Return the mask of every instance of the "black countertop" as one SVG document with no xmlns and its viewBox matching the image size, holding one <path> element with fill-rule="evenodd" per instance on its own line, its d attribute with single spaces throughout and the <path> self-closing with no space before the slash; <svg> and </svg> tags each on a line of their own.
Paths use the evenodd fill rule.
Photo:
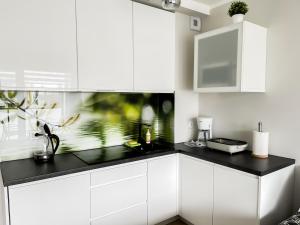
<svg viewBox="0 0 300 225">
<path fill-rule="evenodd" d="M 232 156 L 228 154 L 214 150 L 194 148 L 188 147 L 183 144 L 176 144 L 160 150 L 144 152 L 129 149 L 122 146 L 118 146 L 107 148 L 84 151 L 86 157 L 93 157 L 96 150 L 97 159 L 94 164 L 89 165 L 72 153 L 56 155 L 53 162 L 42 164 L 37 163 L 32 159 L 27 159 L 3 162 L 0 164 L 3 182 L 4 186 L 8 186 L 45 179 L 94 169 L 140 160 L 171 154 L 180 153 L 207 161 L 225 166 L 242 171 L 259 176 L 263 176 L 288 166 L 295 164 L 295 160 L 276 156 L 270 155 L 268 159 L 261 159 L 253 158 L 250 152 L 246 152 L 238 153 Z M 82 152 L 76 153 L 79 157 Z"/>
<path fill-rule="evenodd" d="M 147 152 L 135 151 L 122 146 L 108 147 L 110 148 L 97 149 L 82 151 L 83 152 L 60 154 L 55 156 L 54 161 L 46 163 L 36 163 L 32 158 L 26 159 L 2 162 L 0 165 L 3 182 L 4 186 L 8 186 L 45 179 L 89 170 L 130 162 L 176 153 L 173 147 L 166 149 Z M 98 163 L 91 165 L 89 165 L 77 157 L 75 154 L 80 154 L 84 152 L 87 153 L 96 152 L 97 154 L 92 155 L 96 155 Z"/>
<path fill-rule="evenodd" d="M 231 155 L 227 153 L 215 150 L 209 149 L 205 149 L 193 148 L 186 146 L 183 144 L 175 144 L 175 149 L 181 153 L 204 160 L 221 165 L 235 169 L 252 174 L 259 176 L 263 176 L 281 169 L 291 165 L 296 164 L 294 159 L 287 158 L 271 155 L 266 159 L 261 159 L 253 157 L 250 151 L 246 151 L 238 153 Z"/>
</svg>

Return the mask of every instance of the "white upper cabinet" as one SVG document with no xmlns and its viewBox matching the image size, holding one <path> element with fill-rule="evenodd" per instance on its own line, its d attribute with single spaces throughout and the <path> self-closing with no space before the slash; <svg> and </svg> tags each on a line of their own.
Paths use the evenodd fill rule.
<svg viewBox="0 0 300 225">
<path fill-rule="evenodd" d="M 175 17 L 174 13 L 162 10 L 138 3 L 133 3 L 134 44 L 134 89 L 137 91 L 170 92 L 174 92 L 174 62 L 175 58 L 174 54 L 175 42 Z"/>
<path fill-rule="evenodd" d="M 194 72 L 194 90 L 200 92 L 265 92 L 266 55 L 266 48 L 267 32 L 266 28 L 247 22 L 236 24 L 201 34 L 197 35 L 195 39 Z"/>
<path fill-rule="evenodd" d="M 132 1 L 128 0 L 77 0 L 77 17 L 78 51 L 78 64 L 79 90 L 112 90 L 129 91 L 133 90 L 133 59 L 132 14 Z"/>
<path fill-rule="evenodd" d="M 82 175 L 75 175 L 56 178 L 24 184 L 9 187 L 10 222 L 10 225 L 86 225 L 90 225 L 90 174 L 84 174 Z"/>
<path fill-rule="evenodd" d="M 32 0 L 28 1 L 20 0 L 0 0 L 0 90 L 9 90 L 76 91 L 97 91 L 174 92 L 174 74 L 175 20 L 174 13 L 126 0 Z"/>
<path fill-rule="evenodd" d="M 76 28 L 75 5 L 75 0 L 32 0 L 28 1 L 20 0 L 0 0 L 0 29 L 1 33 L 0 38 L 0 89 L 43 90 L 73 90 L 77 89 L 77 70 L 76 47 Z"/>
</svg>

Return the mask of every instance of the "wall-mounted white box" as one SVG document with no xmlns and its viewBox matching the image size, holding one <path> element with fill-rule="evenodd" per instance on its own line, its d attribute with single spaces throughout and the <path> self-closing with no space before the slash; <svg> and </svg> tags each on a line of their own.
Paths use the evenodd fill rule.
<svg viewBox="0 0 300 225">
<path fill-rule="evenodd" d="M 265 92 L 266 58 L 267 29 L 261 26 L 246 21 L 241 23 L 231 25 L 195 36 L 194 75 L 194 91 L 205 93 L 210 92 Z"/>
</svg>

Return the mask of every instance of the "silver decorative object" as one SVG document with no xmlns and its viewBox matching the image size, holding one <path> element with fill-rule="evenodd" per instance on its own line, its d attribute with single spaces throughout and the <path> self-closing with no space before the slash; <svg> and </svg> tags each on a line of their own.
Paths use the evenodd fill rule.
<svg viewBox="0 0 300 225">
<path fill-rule="evenodd" d="M 181 0 L 162 0 L 162 6 L 164 9 L 172 11 L 175 10 L 180 7 Z"/>
</svg>

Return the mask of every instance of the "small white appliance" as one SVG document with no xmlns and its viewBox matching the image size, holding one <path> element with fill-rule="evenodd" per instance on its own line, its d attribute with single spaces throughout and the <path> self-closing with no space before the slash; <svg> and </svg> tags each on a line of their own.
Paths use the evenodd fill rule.
<svg viewBox="0 0 300 225">
<path fill-rule="evenodd" d="M 218 150 L 232 154 L 240 152 L 245 151 L 248 145 L 248 143 L 243 141 L 234 140 L 223 138 L 214 138 L 216 139 L 211 139 L 207 141 L 207 147 L 213 149 Z"/>
<path fill-rule="evenodd" d="M 198 141 L 204 146 L 206 146 L 207 139 L 208 140 L 212 138 L 212 127 L 213 119 L 208 117 L 199 117 L 197 118 L 198 132 Z"/>
</svg>

